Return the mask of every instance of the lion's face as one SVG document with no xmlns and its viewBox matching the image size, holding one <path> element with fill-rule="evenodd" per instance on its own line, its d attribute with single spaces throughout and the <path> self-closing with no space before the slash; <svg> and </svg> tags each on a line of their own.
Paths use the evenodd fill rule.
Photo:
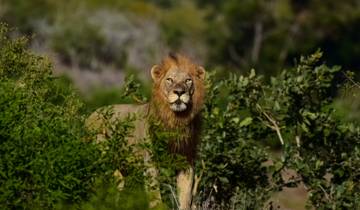
<svg viewBox="0 0 360 210">
<path fill-rule="evenodd" d="M 176 57 L 170 57 L 162 63 L 161 67 L 156 65 L 151 69 L 151 74 L 153 78 L 157 92 L 170 109 L 172 112 L 179 113 L 187 111 L 192 108 L 193 104 L 195 100 L 196 91 L 203 91 L 201 87 L 197 87 L 204 82 L 203 81 L 205 75 L 205 71 L 203 68 L 192 63 L 187 58 L 178 56 Z"/>
<path fill-rule="evenodd" d="M 161 89 L 166 99 L 169 104 L 170 109 L 175 112 L 181 112 L 186 110 L 191 104 L 192 96 L 194 92 L 193 78 L 187 72 L 183 71 L 177 67 L 174 67 L 167 72 L 161 82 Z"/>
</svg>

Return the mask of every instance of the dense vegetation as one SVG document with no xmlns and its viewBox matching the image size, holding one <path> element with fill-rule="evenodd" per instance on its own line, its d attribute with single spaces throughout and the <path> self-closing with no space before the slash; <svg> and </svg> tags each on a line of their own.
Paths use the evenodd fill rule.
<svg viewBox="0 0 360 210">
<path fill-rule="evenodd" d="M 272 77 L 269 84 L 265 83 L 261 76 L 256 76 L 254 69 L 246 77 L 233 75 L 224 81 L 211 86 L 204 114 L 206 125 L 201 152 L 205 173 L 202 184 L 203 196 L 199 197 L 205 200 L 214 187 L 217 186 L 217 193 L 212 193 L 216 201 L 224 205 L 224 210 L 233 207 L 237 209 L 259 209 L 274 191 L 281 190 L 283 186 L 294 187 L 302 181 L 310 192 L 308 205 L 321 209 L 359 208 L 359 190 L 358 175 L 360 132 L 360 127 L 350 123 L 345 123 L 335 117 L 335 111 L 330 105 L 333 100 L 333 90 L 340 86 L 335 79 L 337 75 L 342 73 L 340 67 L 329 67 L 320 63 L 322 53 L 317 52 L 308 57 L 301 57 L 297 66 L 293 68 L 285 70 L 276 77 Z M 280 142 L 282 154 L 280 159 L 273 159 L 265 151 L 263 145 L 276 139 Z M 284 179 L 283 172 L 290 169 L 297 173 L 293 177 Z M 272 164 L 264 165 L 265 160 L 272 160 Z"/>
<path fill-rule="evenodd" d="M 91 135 L 87 135 L 83 124 L 82 103 L 71 87 L 60 78 L 52 76 L 52 66 L 45 58 L 34 55 L 26 49 L 27 40 L 23 38 L 12 40 L 8 38 L 8 30 L 4 25 L 0 25 L 0 152 L 1 156 L 0 163 L 0 209 L 45 209 L 54 208 L 56 204 L 69 203 L 77 203 L 88 198 L 98 185 L 102 189 L 111 181 L 113 172 L 116 168 L 130 162 L 130 149 L 117 150 L 122 144 L 116 144 L 105 155 L 96 145 L 86 142 L 91 140 Z M 118 143 L 132 129 L 126 122 L 116 129 L 122 134 L 116 138 Z M 130 203 L 128 208 L 132 209 L 137 206 L 146 206 L 146 196 L 143 203 Z M 102 191 L 106 195 L 117 194 L 109 188 Z M 141 170 L 133 170 L 125 165 L 129 173 L 141 173 Z M 115 207 L 117 203 L 111 202 Z M 122 203 L 119 195 L 119 203 Z M 122 152 L 120 157 L 118 151 Z"/>
<path fill-rule="evenodd" d="M 69 88 L 65 88 L 61 85 L 61 81 L 52 76 L 50 63 L 43 58 L 34 55 L 25 50 L 26 39 L 22 38 L 12 41 L 7 38 L 7 29 L 1 24 L 0 35 L 0 128 L 0 151 L 1 155 L 0 164 L 0 177 L 1 193 L 0 200 L 2 209 L 41 208 L 46 208 L 63 199 L 74 201 L 78 201 L 86 195 L 86 191 L 90 190 L 96 171 L 96 164 L 98 153 L 94 147 L 82 141 L 82 118 L 79 114 L 80 102 Z"/>
<path fill-rule="evenodd" d="M 201 177 L 195 202 L 198 207 L 217 209 L 269 209 L 278 207 L 273 195 L 285 188 L 305 185 L 308 195 L 308 205 L 320 209 L 360 209 L 359 169 L 360 165 L 359 137 L 360 109 L 359 84 L 360 24 L 360 5 L 358 0 L 331 1 L 317 0 L 300 1 L 288 0 L 180 0 L 88 0 L 66 1 L 42 0 L 0 0 L 0 22 L 5 22 L 16 30 L 0 25 L 0 209 L 145 209 L 149 201 L 144 189 L 143 162 L 132 155 L 136 148 L 128 147 L 124 140 L 133 128 L 130 118 L 116 124 L 112 138 L 101 146 L 92 144 L 95 135 L 84 130 L 84 120 L 90 112 L 103 105 L 118 103 L 135 103 L 149 100 L 150 85 L 147 79 L 149 68 L 170 50 L 185 52 L 204 64 L 209 73 L 207 99 L 203 112 L 203 131 L 199 157 L 196 167 L 197 176 Z M 182 167 L 181 161 L 164 156 L 164 134 L 153 135 L 155 146 L 141 145 L 156 152 L 156 159 L 161 172 L 162 193 L 168 208 L 176 208 L 174 181 L 174 167 Z M 113 173 L 120 167 L 124 177 L 113 178 Z M 123 84 L 123 79 L 129 74 L 133 74 Z M 124 191 L 116 190 L 121 185 Z M 37 56 L 33 52 L 45 55 Z"/>
<path fill-rule="evenodd" d="M 340 88 L 344 91 L 358 90 L 359 86 L 349 73 L 336 66 L 330 68 L 321 61 L 322 52 L 318 52 L 306 57 L 301 57 L 296 66 L 285 70 L 267 81 L 252 70 L 245 76 L 233 74 L 218 81 L 216 73 L 210 73 L 207 82 L 208 90 L 207 99 L 203 112 L 203 134 L 197 166 L 197 175 L 201 177 L 195 203 L 198 207 L 217 209 L 256 209 L 277 207 L 269 201 L 272 194 L 279 191 L 284 187 L 294 187 L 303 182 L 309 192 L 308 205 L 320 209 L 360 209 L 360 187 L 359 183 L 360 157 L 360 128 L 358 124 L 343 121 L 334 108 L 333 101 Z M 52 65 L 45 58 L 37 56 L 27 50 L 27 40 L 23 38 L 11 39 L 7 27 L 1 25 L 0 36 L 0 209 L 69 209 L 146 209 L 148 200 L 144 190 L 143 163 L 133 155 L 133 147 L 127 147 L 124 139 L 132 129 L 131 119 L 120 122 L 115 127 L 113 137 L 102 146 L 92 144 L 94 135 L 85 131 L 83 120 L 86 116 L 83 102 L 66 81 L 52 75 Z M 160 179 L 168 208 L 177 208 L 172 194 L 174 190 L 172 181 L 173 173 L 167 166 L 175 164 L 158 155 L 158 164 L 162 169 Z M 122 96 L 135 95 L 142 100 L 146 100 L 139 91 L 139 86 L 131 78 L 122 92 Z M 161 140 L 162 136 L 158 135 L 159 147 L 151 148 L 160 155 L 164 150 Z M 273 156 L 269 146 L 275 145 L 281 152 L 280 157 Z M 287 169 L 296 172 L 292 178 L 282 176 Z M 124 177 L 113 177 L 113 172 L 120 168 Z M 124 191 L 118 191 L 114 185 L 123 185 Z"/>
</svg>

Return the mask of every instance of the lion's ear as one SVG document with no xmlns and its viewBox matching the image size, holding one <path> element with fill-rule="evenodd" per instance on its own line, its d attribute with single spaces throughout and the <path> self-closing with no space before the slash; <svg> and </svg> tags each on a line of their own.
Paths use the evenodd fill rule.
<svg viewBox="0 0 360 210">
<path fill-rule="evenodd" d="M 198 66 L 197 69 L 197 75 L 196 75 L 200 80 L 204 80 L 205 78 L 206 71 L 205 70 L 202 66 Z"/>
<path fill-rule="evenodd" d="M 153 80 L 154 81 L 158 81 L 156 80 L 160 79 L 161 73 L 161 69 L 158 65 L 154 65 L 151 69 L 151 76 Z"/>
</svg>

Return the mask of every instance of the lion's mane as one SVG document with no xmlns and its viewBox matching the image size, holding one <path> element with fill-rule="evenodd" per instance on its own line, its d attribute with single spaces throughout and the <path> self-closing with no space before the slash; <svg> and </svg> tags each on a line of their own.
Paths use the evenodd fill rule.
<svg viewBox="0 0 360 210">
<path fill-rule="evenodd" d="M 186 156 L 189 162 L 193 163 L 196 152 L 200 130 L 200 111 L 203 105 L 204 101 L 205 89 L 204 80 L 198 77 L 198 66 L 192 62 L 189 58 L 179 54 L 169 54 L 169 56 L 163 59 L 160 65 L 158 66 L 161 70 L 160 79 L 156 82 L 154 82 L 152 92 L 152 98 L 150 104 L 150 117 L 160 120 L 166 131 L 167 130 L 181 132 L 181 138 L 168 143 L 171 151 Z M 175 66 L 182 69 L 190 74 L 194 82 L 195 89 L 192 98 L 191 106 L 185 112 L 177 113 L 172 111 L 167 103 L 161 95 L 162 90 L 160 84 L 168 70 Z"/>
</svg>

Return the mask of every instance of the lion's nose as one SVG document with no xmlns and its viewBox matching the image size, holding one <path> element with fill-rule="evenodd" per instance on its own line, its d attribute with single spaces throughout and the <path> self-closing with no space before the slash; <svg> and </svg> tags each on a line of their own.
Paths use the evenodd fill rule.
<svg viewBox="0 0 360 210">
<path fill-rule="evenodd" d="M 173 92 L 179 96 L 180 96 L 185 93 L 185 90 L 183 89 L 178 88 L 180 89 L 174 89 Z"/>
</svg>

